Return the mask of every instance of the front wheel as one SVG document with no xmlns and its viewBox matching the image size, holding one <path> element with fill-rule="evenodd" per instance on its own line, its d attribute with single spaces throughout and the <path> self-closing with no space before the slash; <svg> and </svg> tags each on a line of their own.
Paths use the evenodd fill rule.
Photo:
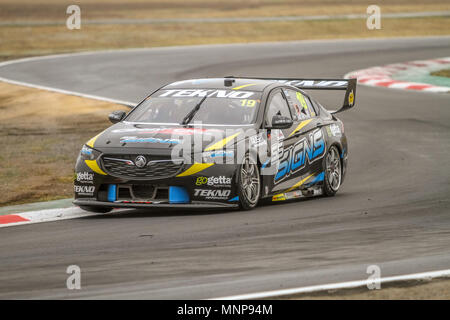
<svg viewBox="0 0 450 320">
<path fill-rule="evenodd" d="M 97 213 L 106 213 L 111 211 L 113 209 L 109 207 L 93 206 L 80 206 L 80 208 L 86 211 Z"/>
<path fill-rule="evenodd" d="M 341 184 L 342 174 L 340 157 L 339 152 L 336 146 L 331 146 L 326 155 L 324 160 L 325 162 L 324 166 L 325 170 L 325 175 L 324 180 L 323 191 L 324 195 L 329 196 L 334 196 L 337 192 Z"/>
<path fill-rule="evenodd" d="M 244 210 L 250 210 L 254 208 L 257 204 L 260 198 L 261 182 L 259 173 L 259 169 L 257 163 L 251 159 L 249 155 L 247 154 L 243 162 L 239 167 L 237 172 L 238 192 L 239 198 L 240 208 Z"/>
</svg>

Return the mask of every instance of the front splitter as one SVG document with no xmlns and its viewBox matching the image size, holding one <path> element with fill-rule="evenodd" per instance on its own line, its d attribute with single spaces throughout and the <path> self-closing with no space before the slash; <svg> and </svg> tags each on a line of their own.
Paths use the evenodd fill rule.
<svg viewBox="0 0 450 320">
<path fill-rule="evenodd" d="M 204 208 L 237 208 L 240 206 L 236 203 L 229 203 L 231 204 L 216 202 L 194 202 L 182 204 L 158 203 L 136 203 L 128 202 L 130 203 L 114 202 L 104 202 L 100 201 L 88 200 L 77 199 L 73 201 L 73 205 L 82 206 L 96 206 L 118 208 L 187 208 L 197 209 Z"/>
</svg>

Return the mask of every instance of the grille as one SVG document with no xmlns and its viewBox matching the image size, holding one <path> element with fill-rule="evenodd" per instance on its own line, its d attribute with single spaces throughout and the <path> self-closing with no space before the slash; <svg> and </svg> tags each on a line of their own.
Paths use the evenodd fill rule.
<svg viewBox="0 0 450 320">
<path fill-rule="evenodd" d="M 132 186 L 133 190 L 133 195 L 137 198 L 146 199 L 150 199 L 154 198 L 154 194 L 155 190 L 154 186 L 148 185 L 134 185 Z"/>
<path fill-rule="evenodd" d="M 118 184 L 117 186 L 118 190 L 117 195 L 118 193 L 117 200 L 122 201 L 139 201 L 143 200 L 147 201 L 160 200 L 168 200 L 168 195 L 169 195 L 167 186 L 159 186 L 144 184 Z"/>
<path fill-rule="evenodd" d="M 110 175 L 124 178 L 137 179 L 158 179 L 171 177 L 177 174 L 182 168 L 183 164 L 180 160 L 179 162 L 174 162 L 169 159 L 164 159 L 146 156 L 147 163 L 144 167 L 140 168 L 134 164 L 135 160 L 138 155 L 103 155 L 102 160 L 103 166 L 106 172 Z"/>
</svg>

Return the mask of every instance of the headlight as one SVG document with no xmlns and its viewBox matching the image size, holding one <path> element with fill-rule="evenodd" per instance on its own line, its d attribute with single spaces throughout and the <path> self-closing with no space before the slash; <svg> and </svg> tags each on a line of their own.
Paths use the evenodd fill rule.
<svg viewBox="0 0 450 320">
<path fill-rule="evenodd" d="M 94 160 L 96 157 L 94 153 L 94 149 L 91 148 L 85 145 L 84 145 L 81 150 L 80 153 L 80 157 L 85 160 Z"/>
</svg>

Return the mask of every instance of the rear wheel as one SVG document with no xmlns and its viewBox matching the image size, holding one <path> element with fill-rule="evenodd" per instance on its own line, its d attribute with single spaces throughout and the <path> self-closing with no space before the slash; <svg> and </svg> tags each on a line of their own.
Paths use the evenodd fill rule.
<svg viewBox="0 0 450 320">
<path fill-rule="evenodd" d="M 254 208 L 257 204 L 260 198 L 261 182 L 258 165 L 257 165 L 256 161 L 252 161 L 249 155 L 247 154 L 242 164 L 239 166 L 237 174 L 238 180 L 238 191 L 240 206 L 241 209 L 245 210 L 249 210 Z"/>
<path fill-rule="evenodd" d="M 111 211 L 113 209 L 109 207 L 93 206 L 80 206 L 80 208 L 86 211 L 98 213 L 106 213 Z"/>
<path fill-rule="evenodd" d="M 340 159 L 339 152 L 336 146 L 331 146 L 326 155 L 324 160 L 325 162 L 324 169 L 325 167 L 325 175 L 324 180 L 323 191 L 324 195 L 329 196 L 334 196 L 337 192 L 341 184 L 342 174 L 342 168 Z"/>
</svg>

